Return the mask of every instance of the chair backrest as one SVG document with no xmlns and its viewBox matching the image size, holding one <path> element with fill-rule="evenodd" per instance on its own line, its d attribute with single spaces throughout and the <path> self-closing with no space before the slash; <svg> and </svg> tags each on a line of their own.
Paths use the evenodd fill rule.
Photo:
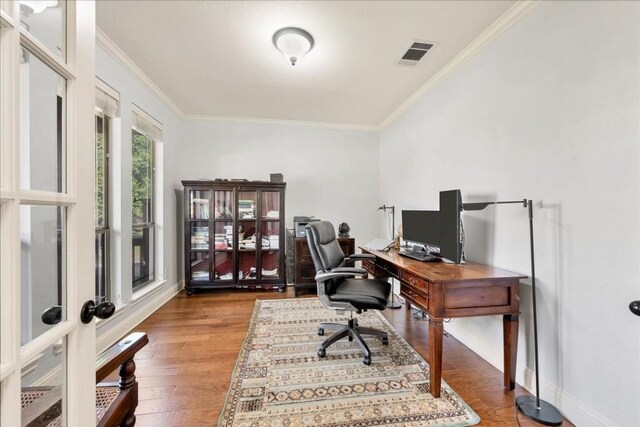
<svg viewBox="0 0 640 427">
<path fill-rule="evenodd" d="M 326 272 L 341 265 L 343 263 L 345 256 L 336 238 L 335 230 L 332 224 L 327 221 L 319 221 L 310 223 L 305 227 L 306 231 L 307 241 L 316 272 Z"/>
</svg>

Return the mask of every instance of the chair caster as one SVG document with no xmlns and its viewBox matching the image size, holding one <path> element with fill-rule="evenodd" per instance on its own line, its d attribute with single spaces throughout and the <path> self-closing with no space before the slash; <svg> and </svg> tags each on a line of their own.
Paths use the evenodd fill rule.
<svg viewBox="0 0 640 427">
<path fill-rule="evenodd" d="M 388 337 L 382 337 L 382 344 L 385 345 L 389 345 L 389 342 Z"/>
<path fill-rule="evenodd" d="M 353 341 L 353 337 L 351 336 L 350 336 L 348 337 L 348 341 L 351 341 L 349 342 Z"/>
<path fill-rule="evenodd" d="M 318 328 L 318 335 L 320 336 L 324 336 L 324 329 L 322 328 Z"/>
<path fill-rule="evenodd" d="M 363 363 L 368 366 L 371 364 L 371 357 L 369 356 L 365 356 L 363 359 Z"/>
<path fill-rule="evenodd" d="M 318 349 L 317 355 L 321 358 L 325 357 L 326 355 L 326 350 L 323 348 L 319 348 L 321 349 Z"/>
</svg>

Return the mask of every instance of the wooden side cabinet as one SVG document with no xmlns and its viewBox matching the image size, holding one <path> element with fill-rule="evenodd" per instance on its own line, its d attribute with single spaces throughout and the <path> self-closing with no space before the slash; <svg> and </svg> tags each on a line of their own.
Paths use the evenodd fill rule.
<svg viewBox="0 0 640 427">
<path fill-rule="evenodd" d="M 316 273 L 310 253 L 306 237 L 299 237 L 294 240 L 295 248 L 294 256 L 295 260 L 294 291 L 296 298 L 300 290 L 307 290 L 315 292 L 317 288 L 314 278 Z M 355 238 L 337 238 L 338 241 L 346 257 L 355 254 Z"/>
<path fill-rule="evenodd" d="M 284 290 L 286 285 L 285 272 L 284 228 L 285 184 L 259 181 L 226 181 L 182 181 L 184 188 L 184 219 L 185 283 L 187 295 L 192 295 L 195 289 L 230 288 L 260 288 Z"/>
</svg>

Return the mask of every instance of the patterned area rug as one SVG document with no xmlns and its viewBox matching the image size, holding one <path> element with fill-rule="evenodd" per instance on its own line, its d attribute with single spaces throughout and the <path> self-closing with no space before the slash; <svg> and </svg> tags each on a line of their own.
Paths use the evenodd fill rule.
<svg viewBox="0 0 640 427">
<path fill-rule="evenodd" d="M 362 354 L 356 344 L 344 339 L 329 347 L 325 359 L 316 356 L 318 346 L 331 332 L 322 337 L 316 334 L 320 322 L 346 323 L 348 318 L 325 308 L 317 298 L 277 300 L 258 300 L 253 312 L 246 340 L 240 352 L 219 426 L 330 426 L 334 427 L 361 426 L 465 426 L 477 424 L 481 419 L 446 383 L 442 383 L 441 398 L 434 399 L 429 392 L 429 367 L 422 357 L 404 340 L 378 311 L 370 311 L 357 316 L 360 325 L 384 330 L 388 333 L 389 345 L 384 347 L 379 338 L 364 336 L 372 352 L 372 362 L 369 367 L 362 363 Z"/>
</svg>

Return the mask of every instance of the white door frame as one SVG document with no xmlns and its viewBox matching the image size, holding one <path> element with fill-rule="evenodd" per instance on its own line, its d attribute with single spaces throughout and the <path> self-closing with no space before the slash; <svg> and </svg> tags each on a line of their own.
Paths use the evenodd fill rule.
<svg viewBox="0 0 640 427">
<path fill-rule="evenodd" d="M 66 399 L 63 408 L 63 422 L 70 426 L 95 424 L 95 404 L 95 322 L 84 325 L 80 320 L 80 310 L 85 301 L 94 299 L 94 226 L 93 222 L 94 158 L 95 8 L 94 1 L 66 1 L 66 61 L 61 59 L 20 25 L 19 4 L 18 0 L 1 0 L 0 25 L 2 33 L 0 44 L 0 236 L 0 317 L 1 321 L 0 374 L 1 382 L 0 425 L 20 425 L 21 410 L 20 405 L 21 371 L 23 365 L 62 338 L 66 338 L 66 381 L 62 382 Z M 67 80 L 66 91 L 66 182 L 66 193 L 20 189 L 20 50 L 22 45 L 34 55 Z M 20 205 L 62 206 L 66 208 L 66 253 L 65 257 L 66 279 L 66 319 L 25 345 L 21 346 Z"/>
</svg>

